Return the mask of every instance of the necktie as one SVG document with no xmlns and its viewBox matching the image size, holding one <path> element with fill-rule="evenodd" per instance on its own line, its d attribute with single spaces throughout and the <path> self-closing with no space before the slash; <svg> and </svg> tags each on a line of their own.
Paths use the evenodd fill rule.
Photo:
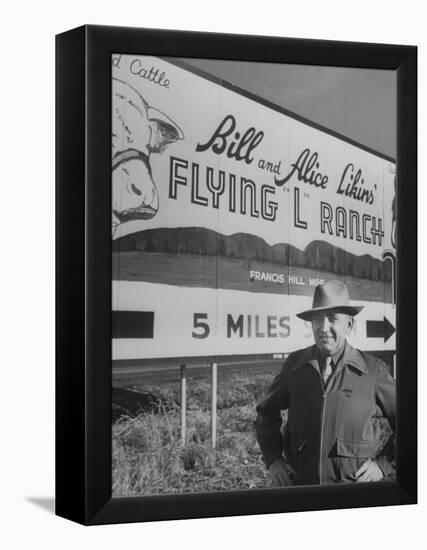
<svg viewBox="0 0 427 550">
<path fill-rule="evenodd" d="M 332 359 L 330 355 L 325 358 L 325 362 L 323 371 L 322 375 L 324 386 L 326 387 L 328 380 L 332 373 Z"/>
</svg>

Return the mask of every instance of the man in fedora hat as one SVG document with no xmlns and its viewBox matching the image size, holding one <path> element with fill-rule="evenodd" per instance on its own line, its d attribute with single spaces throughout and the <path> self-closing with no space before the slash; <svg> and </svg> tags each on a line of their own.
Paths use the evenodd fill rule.
<svg viewBox="0 0 427 550">
<path fill-rule="evenodd" d="M 316 287 L 312 309 L 301 312 L 298 317 L 311 323 L 315 342 L 313 346 L 290 354 L 280 372 L 275 378 L 266 397 L 257 407 L 256 434 L 263 458 L 275 486 L 342 483 L 377 481 L 392 477 L 394 473 L 393 457 L 394 445 L 393 436 L 382 448 L 380 418 L 387 418 L 393 431 L 395 423 L 395 384 L 385 363 L 376 357 L 353 348 L 346 340 L 354 324 L 354 318 L 364 307 L 351 305 L 347 286 L 341 281 L 332 280 Z M 288 414 L 284 437 L 282 435 L 282 419 L 281 412 L 286 410 Z"/>
</svg>

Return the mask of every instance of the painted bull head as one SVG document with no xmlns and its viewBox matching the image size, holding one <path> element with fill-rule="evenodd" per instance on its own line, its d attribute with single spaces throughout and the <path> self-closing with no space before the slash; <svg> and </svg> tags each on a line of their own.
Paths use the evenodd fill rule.
<svg viewBox="0 0 427 550">
<path fill-rule="evenodd" d="M 162 153 L 168 145 L 184 137 L 178 126 L 162 112 L 149 106 L 143 97 L 133 88 L 126 83 L 117 79 L 113 79 L 112 102 L 112 194 L 113 234 L 119 224 L 136 219 L 150 219 L 157 213 L 159 206 L 158 192 L 153 177 L 150 164 L 150 153 Z"/>
</svg>

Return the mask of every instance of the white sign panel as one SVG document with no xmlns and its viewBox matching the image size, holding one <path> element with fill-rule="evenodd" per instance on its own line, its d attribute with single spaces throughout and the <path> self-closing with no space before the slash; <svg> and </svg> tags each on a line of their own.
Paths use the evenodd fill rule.
<svg viewBox="0 0 427 550">
<path fill-rule="evenodd" d="M 352 302 L 366 306 L 356 320 L 352 343 L 361 349 L 394 349 L 393 269 L 395 220 L 394 209 L 394 163 L 280 111 L 165 60 L 144 56 L 112 55 L 112 207 L 114 331 L 113 359 L 285 353 L 312 343 L 311 331 L 295 314 L 310 307 L 314 289 L 319 282 L 338 278 L 346 281 Z"/>
</svg>

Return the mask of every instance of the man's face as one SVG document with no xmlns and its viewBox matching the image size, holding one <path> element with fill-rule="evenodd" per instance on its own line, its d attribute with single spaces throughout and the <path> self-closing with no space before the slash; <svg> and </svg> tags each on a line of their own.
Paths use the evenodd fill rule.
<svg viewBox="0 0 427 550">
<path fill-rule="evenodd" d="M 347 314 L 328 311 L 324 313 L 318 313 L 311 320 L 313 333 L 316 345 L 323 355 L 332 355 L 344 345 L 347 337 L 350 333 L 353 326 L 353 318 Z"/>
</svg>

